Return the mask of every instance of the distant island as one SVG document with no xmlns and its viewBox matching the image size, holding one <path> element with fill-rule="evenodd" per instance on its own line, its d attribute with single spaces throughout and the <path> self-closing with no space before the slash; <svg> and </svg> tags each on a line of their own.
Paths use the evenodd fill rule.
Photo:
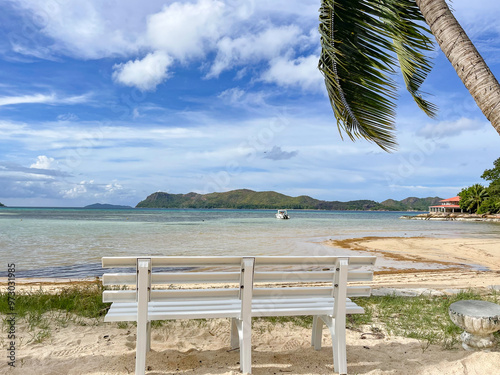
<svg viewBox="0 0 500 375">
<path fill-rule="evenodd" d="M 0 202 L 0 207 L 5 207 L 5 205 Z"/>
<path fill-rule="evenodd" d="M 89 209 L 130 209 L 134 207 L 121 205 L 105 204 L 96 203 L 94 204 L 88 205 L 82 208 Z"/>
<path fill-rule="evenodd" d="M 437 204 L 442 198 L 437 197 L 421 198 L 410 197 L 400 201 L 389 199 L 379 203 L 372 200 L 356 200 L 347 202 L 318 200 L 307 196 L 292 197 L 272 191 L 258 192 L 247 189 L 240 189 L 221 193 L 200 194 L 192 192 L 185 194 L 171 194 L 163 192 L 157 192 L 150 195 L 144 200 L 137 204 L 135 208 L 189 208 L 206 209 L 210 208 L 231 209 L 298 209 L 331 210 L 398 211 L 428 211 L 428 207 Z"/>
</svg>

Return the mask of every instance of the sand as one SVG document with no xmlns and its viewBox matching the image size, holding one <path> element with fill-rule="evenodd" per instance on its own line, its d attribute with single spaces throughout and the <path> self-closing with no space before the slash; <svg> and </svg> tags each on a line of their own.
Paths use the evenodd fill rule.
<svg viewBox="0 0 500 375">
<path fill-rule="evenodd" d="M 388 268 L 379 270 L 373 283 L 375 293 L 385 289 L 437 291 L 448 293 L 469 288 L 485 290 L 500 285 L 500 245 L 495 240 L 406 238 L 364 238 L 330 243 L 337 247 L 341 246 L 396 260 L 413 260 L 419 264 L 423 262 L 438 267 L 447 266 L 448 270 L 420 269 L 397 270 Z M 17 323 L 16 368 L 8 368 L 6 355 L 0 365 L 0 374 L 83 374 L 94 375 L 111 374 L 116 375 L 133 374 L 135 365 L 135 329 L 132 324 L 122 328 L 116 323 L 105 323 L 93 320 L 79 319 L 54 327 L 49 338 L 39 343 L 33 341 L 34 332 L 21 321 Z M 485 375 L 500 374 L 500 350 L 470 352 L 459 348 L 448 351 L 437 345 L 427 346 L 421 341 L 388 335 L 382 327 L 381 334 L 373 334 L 370 327 L 364 327 L 359 331 L 347 330 L 348 374 Z M 148 354 L 146 374 L 152 375 L 181 373 L 196 374 L 239 374 L 239 351 L 229 349 L 229 320 L 216 318 L 202 323 L 195 321 L 174 321 L 152 330 L 152 351 Z M 331 340 L 325 329 L 322 349 L 316 352 L 310 345 L 310 330 L 288 324 L 274 324 L 256 320 L 253 327 L 253 374 L 333 374 Z M 48 290 L 58 289 L 67 284 L 60 282 L 49 283 L 40 280 L 19 280 L 19 287 L 28 288 L 42 286 Z M 5 349 L 7 342 L 5 330 L 0 340 Z M 489 268 L 479 272 L 471 264 Z"/>
<path fill-rule="evenodd" d="M 426 288 L 439 290 L 476 289 L 500 288 L 500 240 L 492 239 L 462 238 L 450 238 L 396 237 L 366 237 L 346 240 L 333 240 L 329 241 L 330 246 L 346 248 L 367 253 L 396 262 L 413 262 L 416 266 L 403 269 L 397 269 L 393 267 L 383 267 L 376 273 L 372 284 L 373 288 Z M 425 268 L 420 267 L 424 264 Z"/>
<path fill-rule="evenodd" d="M 135 363 L 135 328 L 131 325 L 127 328 L 119 328 L 114 323 L 85 326 L 73 323 L 66 327 L 55 329 L 49 341 L 37 344 L 20 345 L 17 352 L 18 361 L 17 368 L 7 371 L 6 365 L 2 364 L 0 373 L 26 375 L 70 374 L 114 375 L 133 374 Z M 416 340 L 384 335 L 378 336 L 348 329 L 347 336 L 347 354 L 349 374 L 464 374 L 497 375 L 500 352 L 468 352 L 461 349 L 453 350 L 444 350 L 439 346 L 432 345 L 428 347 Z M 169 322 L 164 326 L 152 330 L 152 349 L 147 358 L 148 374 L 239 374 L 239 351 L 229 349 L 229 320 L 210 320 L 201 325 L 196 321 Z M 316 352 L 310 345 L 310 330 L 288 324 L 283 325 L 257 321 L 253 327 L 253 374 L 333 374 L 331 342 L 328 334 L 324 334 L 323 348 Z"/>
</svg>

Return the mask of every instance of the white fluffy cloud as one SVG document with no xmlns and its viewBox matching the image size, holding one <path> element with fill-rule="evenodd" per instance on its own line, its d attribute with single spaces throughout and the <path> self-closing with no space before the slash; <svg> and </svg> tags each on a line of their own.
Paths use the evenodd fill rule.
<svg viewBox="0 0 500 375">
<path fill-rule="evenodd" d="M 115 65 L 113 76 L 115 82 L 145 90 L 151 90 L 169 77 L 168 69 L 174 62 L 189 63 L 196 61 L 207 73 L 208 78 L 217 77 L 221 72 L 243 65 L 268 61 L 284 54 L 292 56 L 302 53 L 302 49 L 311 47 L 310 30 L 317 20 L 317 4 L 311 0 L 304 2 L 291 0 L 284 6 L 282 1 L 272 2 L 257 0 L 180 0 L 169 2 L 154 0 L 143 3 L 133 0 L 121 0 L 118 8 L 115 3 L 92 0 L 75 0 L 71 2 L 26 0 L 10 0 L 18 8 L 29 12 L 24 30 L 30 30 L 29 35 L 20 30 L 10 41 L 13 50 L 20 54 L 52 59 L 60 54 L 82 59 L 126 58 L 121 64 Z M 276 19 L 265 19 L 269 14 L 276 15 Z M 298 23 L 290 26 L 290 17 Z M 214 61 L 205 57 L 214 55 Z M 297 13 L 302 17 L 297 21 Z"/>
<path fill-rule="evenodd" d="M 134 86 L 143 91 L 151 90 L 155 89 L 157 85 L 167 79 L 169 75 L 168 70 L 169 66 L 173 63 L 172 58 L 163 52 L 159 51 L 149 54 L 141 60 L 136 60 L 121 64 L 114 65 L 113 79 L 117 82 L 127 86 Z"/>
<path fill-rule="evenodd" d="M 41 169 L 53 169 L 56 167 L 57 163 L 54 158 L 51 158 L 44 155 L 39 155 L 36 162 L 30 165 L 30 168 Z"/>
<path fill-rule="evenodd" d="M 225 4 L 217 0 L 198 0 L 198 3 L 182 3 L 176 2 L 163 8 L 161 12 L 155 13 L 148 17 L 145 41 L 146 48 L 155 50 L 141 60 L 131 60 L 125 63 L 114 65 L 113 79 L 117 82 L 129 86 L 133 86 L 145 91 L 155 89 L 157 85 L 169 78 L 168 68 L 173 64 L 174 59 L 181 61 L 194 57 L 203 56 L 210 47 L 219 37 L 224 26 L 221 20 Z"/>
<path fill-rule="evenodd" d="M 199 0 L 195 3 L 183 2 L 184 3 L 176 2 L 163 8 L 161 12 L 152 15 L 148 18 L 147 33 L 147 37 L 148 44 L 152 49 L 160 50 L 173 57 L 180 60 L 184 60 L 188 58 L 204 55 L 205 51 L 219 38 L 226 24 L 222 18 L 224 11 L 224 5 L 221 1 L 215 0 Z"/>
<path fill-rule="evenodd" d="M 221 39 L 217 44 L 217 55 L 208 75 L 208 77 L 216 77 L 223 71 L 229 68 L 251 62 L 252 63 L 273 58 L 287 51 L 294 46 L 301 44 L 305 40 L 302 36 L 302 32 L 298 26 L 294 25 L 289 26 L 271 27 L 255 35 L 248 34 L 234 39 L 228 36 Z"/>
<path fill-rule="evenodd" d="M 85 180 L 78 183 L 73 184 L 70 188 L 67 188 L 60 191 L 61 196 L 65 198 L 72 199 L 84 198 L 85 199 L 94 199 L 105 198 L 110 197 L 114 195 L 119 195 L 124 189 L 122 185 L 117 182 L 113 182 L 106 184 L 100 184 L 93 180 L 85 181 Z"/>
<path fill-rule="evenodd" d="M 317 67 L 319 56 L 311 55 L 306 57 L 299 57 L 290 61 L 284 57 L 279 57 L 271 61 L 269 69 L 261 75 L 262 80 L 271 83 L 275 83 L 281 86 L 299 86 L 307 90 L 322 90 L 323 78 Z"/>
</svg>

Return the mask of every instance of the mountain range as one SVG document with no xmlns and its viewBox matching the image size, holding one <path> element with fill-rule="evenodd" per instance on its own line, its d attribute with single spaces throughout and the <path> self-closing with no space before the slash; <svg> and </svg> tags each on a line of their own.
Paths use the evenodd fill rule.
<svg viewBox="0 0 500 375">
<path fill-rule="evenodd" d="M 219 193 L 200 194 L 192 192 L 185 194 L 171 194 L 164 192 L 157 192 L 150 195 L 144 200 L 137 204 L 136 208 L 215 208 L 238 209 L 305 209 L 328 210 L 373 210 L 406 211 L 410 210 L 421 211 L 428 211 L 428 206 L 437 204 L 442 198 L 436 197 L 420 198 L 410 197 L 400 201 L 389 199 L 379 203 L 372 200 L 356 200 L 347 202 L 318 200 L 308 196 L 293 197 L 272 191 L 258 192 L 247 189 L 240 189 L 231 191 Z"/>
</svg>

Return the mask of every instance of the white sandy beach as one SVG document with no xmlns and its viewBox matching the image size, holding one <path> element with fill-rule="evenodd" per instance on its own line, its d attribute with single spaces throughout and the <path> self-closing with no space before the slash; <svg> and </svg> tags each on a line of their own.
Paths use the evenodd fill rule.
<svg viewBox="0 0 500 375">
<path fill-rule="evenodd" d="M 21 340 L 16 349 L 16 368 L 7 368 L 6 359 L 0 367 L 0 374 L 77 374 L 100 375 L 105 374 L 122 375 L 134 373 L 135 343 L 135 329 L 133 325 L 120 329 L 116 323 L 81 320 L 52 329 L 51 337 L 40 343 L 28 342 L 34 334 L 20 321 L 17 329 Z M 345 240 L 343 246 L 374 253 L 380 256 L 392 256 L 396 259 L 414 259 L 448 263 L 457 265 L 446 271 L 388 270 L 376 275 L 373 284 L 375 291 L 384 288 L 421 288 L 448 292 L 452 289 L 478 288 L 484 290 L 500 284 L 500 246 L 496 241 L 471 239 L 383 238 Z M 498 349 L 488 352 L 470 352 L 458 347 L 450 351 L 432 344 L 428 349 L 421 341 L 388 335 L 381 326 L 382 335 L 372 333 L 371 327 L 363 327 L 360 331 L 348 330 L 347 340 L 348 374 L 486 375 L 499 374 L 500 353 Z M 182 373 L 197 374 L 239 374 L 239 352 L 229 348 L 229 320 L 210 320 L 205 323 L 190 321 L 169 322 L 160 328 L 153 328 L 152 349 L 147 361 L 149 375 Z M 331 341 L 325 329 L 323 349 L 317 352 L 310 345 L 310 330 L 301 327 L 256 321 L 253 328 L 253 374 L 333 374 Z M 473 263 L 488 267 L 489 271 L 475 271 L 464 265 Z M 42 284 L 46 287 L 60 287 L 67 284 L 49 285 L 41 281 L 24 285 L 30 288 Z M 7 341 L 2 337 L 3 347 Z"/>
<path fill-rule="evenodd" d="M 495 239 L 459 238 L 433 238 L 413 237 L 409 238 L 397 237 L 369 237 L 337 241 L 330 241 L 330 245 L 369 253 L 396 261 L 409 261 L 418 264 L 425 263 L 430 266 L 422 270 L 418 267 L 401 270 L 389 268 L 376 273 L 372 286 L 376 288 L 388 287 L 395 288 L 427 288 L 440 290 L 447 289 L 487 289 L 491 287 L 500 287 L 500 241 Z M 432 265 L 441 266 L 445 265 L 449 267 L 444 270 L 433 269 Z M 488 270 L 478 271 L 478 266 Z"/>
<path fill-rule="evenodd" d="M 38 344 L 19 345 L 17 356 L 17 368 L 8 370 L 6 365 L 0 366 L 0 373 L 25 375 L 29 374 L 44 375 L 60 374 L 77 375 L 85 374 L 100 375 L 108 374 L 117 375 L 133 374 L 135 361 L 135 328 L 118 328 L 116 324 L 104 324 L 85 326 L 72 323 L 68 327 L 55 329 L 49 341 Z M 368 329 L 364 332 L 348 330 L 347 340 L 348 374 L 445 374 L 490 375 L 497 374 L 500 352 L 468 352 L 461 349 L 445 350 L 438 346 L 432 345 L 424 351 L 424 345 L 416 340 L 398 337 L 372 335 Z M 147 356 L 148 375 L 173 374 L 238 374 L 239 352 L 229 350 L 229 320 L 211 320 L 202 326 L 193 321 L 171 322 L 164 326 L 153 330 L 152 341 L 152 352 Z M 253 373 L 271 375 L 284 373 L 295 374 L 333 374 L 331 341 L 325 331 L 324 346 L 320 351 L 315 351 L 309 344 L 311 331 L 295 326 L 258 322 L 254 324 L 253 357 Z"/>
</svg>

